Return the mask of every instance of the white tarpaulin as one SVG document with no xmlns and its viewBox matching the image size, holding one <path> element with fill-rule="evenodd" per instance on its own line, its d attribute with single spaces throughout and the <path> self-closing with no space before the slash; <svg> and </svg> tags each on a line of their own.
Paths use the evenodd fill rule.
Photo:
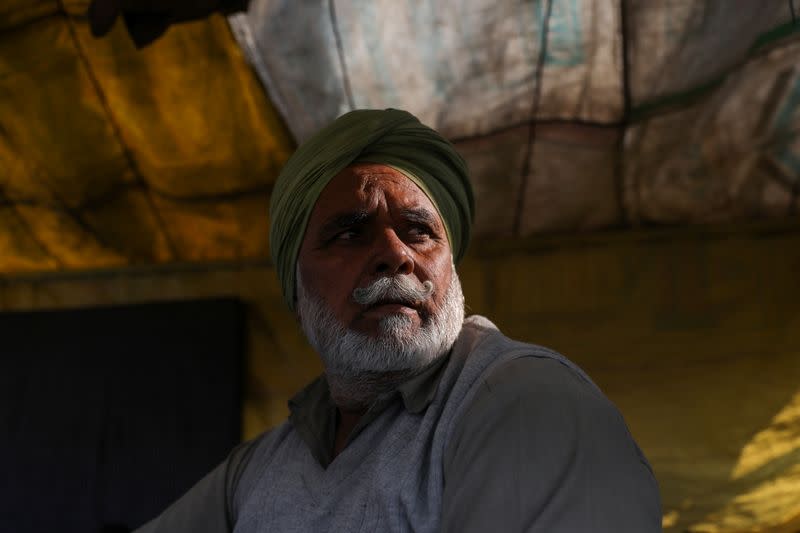
<svg viewBox="0 0 800 533">
<path fill-rule="evenodd" d="M 253 0 L 248 13 L 230 18 L 235 33 L 295 137 L 300 141 L 350 108 L 406 108 L 456 142 L 471 165 L 479 203 L 476 233 L 485 236 L 515 236 L 645 224 L 675 224 L 788 216 L 797 212 L 800 147 L 797 140 L 800 88 L 793 6 L 785 0 L 692 1 L 506 0 L 346 0 L 324 1 Z"/>
</svg>

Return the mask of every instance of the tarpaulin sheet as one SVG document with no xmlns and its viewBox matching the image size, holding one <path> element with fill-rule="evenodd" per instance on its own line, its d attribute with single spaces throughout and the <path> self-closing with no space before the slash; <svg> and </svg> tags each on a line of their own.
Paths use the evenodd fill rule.
<svg viewBox="0 0 800 533">
<path fill-rule="evenodd" d="M 87 2 L 13 2 L 0 9 L 0 272 L 110 267 L 138 263 L 229 260 L 267 257 L 268 203 L 272 183 L 294 144 L 236 43 L 224 18 L 218 16 L 173 28 L 153 47 L 137 51 L 121 23 L 104 40 L 91 37 L 85 17 Z"/>
<path fill-rule="evenodd" d="M 301 140 L 346 110 L 362 107 L 400 107 L 411 111 L 455 141 L 472 165 L 472 177 L 478 193 L 476 235 L 522 237 L 549 232 L 570 232 L 641 225 L 676 225 L 710 221 L 735 221 L 794 216 L 798 203 L 800 147 L 797 140 L 798 108 L 797 30 L 792 3 L 781 0 L 749 1 L 542 0 L 534 2 L 469 0 L 291 2 L 287 0 L 252 0 L 248 12 L 230 18 L 235 33 L 293 134 Z M 761 117 L 760 128 L 752 128 L 752 117 Z"/>
</svg>

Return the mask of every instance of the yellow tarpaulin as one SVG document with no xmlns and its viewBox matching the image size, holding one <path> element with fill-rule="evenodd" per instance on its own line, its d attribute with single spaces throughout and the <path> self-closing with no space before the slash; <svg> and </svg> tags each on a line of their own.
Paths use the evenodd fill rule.
<svg viewBox="0 0 800 533">
<path fill-rule="evenodd" d="M 154 47 L 137 51 L 120 23 L 108 37 L 99 40 L 91 37 L 85 18 L 86 3 L 19 2 L 0 11 L 0 272 L 117 266 L 131 263 L 258 258 L 267 257 L 268 199 L 273 181 L 294 145 L 239 49 L 224 18 L 219 16 L 172 28 Z"/>
</svg>

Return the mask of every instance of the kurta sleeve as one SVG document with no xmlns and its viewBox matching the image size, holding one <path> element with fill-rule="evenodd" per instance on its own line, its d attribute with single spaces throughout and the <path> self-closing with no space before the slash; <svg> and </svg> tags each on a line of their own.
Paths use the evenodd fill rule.
<svg viewBox="0 0 800 533">
<path fill-rule="evenodd" d="M 235 523 L 235 510 L 233 506 L 233 495 L 237 484 L 248 462 L 257 441 L 248 441 L 237 446 L 224 461 L 197 483 L 187 492 L 157 517 L 139 528 L 133 533 L 230 533 Z"/>
<path fill-rule="evenodd" d="M 545 533 L 644 533 L 661 531 L 660 503 L 657 484 L 649 465 L 629 433 L 621 414 L 607 398 L 574 370 L 553 358 L 523 357 L 501 365 L 490 373 L 457 424 L 447 448 L 444 463 L 443 532 L 469 533 L 491 531 Z"/>
</svg>

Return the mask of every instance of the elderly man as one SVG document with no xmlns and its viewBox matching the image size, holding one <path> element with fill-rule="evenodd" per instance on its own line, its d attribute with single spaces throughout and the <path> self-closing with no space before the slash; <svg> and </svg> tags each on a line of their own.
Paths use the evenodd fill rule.
<svg viewBox="0 0 800 533">
<path fill-rule="evenodd" d="M 659 491 L 650 467 L 630 435 L 619 412 L 579 368 L 554 351 L 508 339 L 485 317 L 464 318 L 464 299 L 454 265 L 463 254 L 469 239 L 473 200 L 464 161 L 446 140 L 405 111 L 359 110 L 344 115 L 300 147 L 280 175 L 272 197 L 271 251 L 287 304 L 295 311 L 306 336 L 323 361 L 326 372 L 291 400 L 289 421 L 234 450 L 228 459 L 155 520 L 141 528 L 142 532 L 429 532 L 660 532 Z"/>
</svg>

